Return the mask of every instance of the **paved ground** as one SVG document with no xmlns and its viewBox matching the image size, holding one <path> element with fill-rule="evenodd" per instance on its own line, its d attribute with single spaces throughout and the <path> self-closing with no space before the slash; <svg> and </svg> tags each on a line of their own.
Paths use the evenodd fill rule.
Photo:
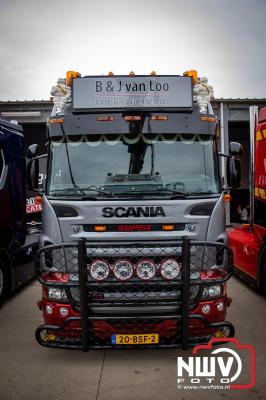
<svg viewBox="0 0 266 400">
<path fill-rule="evenodd" d="M 26 400 L 123 400 L 139 399 L 144 400 L 175 399 L 184 400 L 197 399 L 216 400 L 220 399 L 259 400 L 266 399 L 266 318 L 265 314 L 266 298 L 260 296 L 252 289 L 234 277 L 229 286 L 229 294 L 235 299 L 229 311 L 228 319 L 236 325 L 236 337 L 243 343 L 253 344 L 257 352 L 257 383 L 254 389 L 242 391 L 186 391 L 178 390 L 176 386 L 176 357 L 185 353 L 181 350 L 93 351 L 85 354 L 79 351 L 44 349 L 36 343 L 34 337 L 34 330 L 41 321 L 41 315 L 36 306 L 36 302 L 40 295 L 40 287 L 37 282 L 33 282 L 7 301 L 0 311 L 0 400 L 9 400 L 13 399 Z"/>
</svg>

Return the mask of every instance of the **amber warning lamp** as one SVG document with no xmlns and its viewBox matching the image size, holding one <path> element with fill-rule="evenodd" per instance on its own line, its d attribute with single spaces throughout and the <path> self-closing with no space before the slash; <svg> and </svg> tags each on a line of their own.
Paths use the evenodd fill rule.
<svg viewBox="0 0 266 400">
<path fill-rule="evenodd" d="M 72 80 L 73 78 L 77 78 L 81 76 L 82 75 L 78 72 L 74 71 L 67 71 L 66 76 L 66 84 L 67 86 L 71 86 Z"/>
<path fill-rule="evenodd" d="M 195 70 L 188 70 L 190 71 L 185 71 L 183 74 L 183 76 L 187 76 L 192 78 L 193 84 L 196 84 L 198 82 L 198 78 L 197 71 Z"/>
</svg>

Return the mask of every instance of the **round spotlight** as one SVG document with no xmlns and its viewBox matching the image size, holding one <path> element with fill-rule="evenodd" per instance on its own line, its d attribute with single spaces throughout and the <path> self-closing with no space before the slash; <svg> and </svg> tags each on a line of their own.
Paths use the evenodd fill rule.
<svg viewBox="0 0 266 400">
<path fill-rule="evenodd" d="M 216 307 L 218 311 L 223 311 L 225 307 L 225 305 L 223 301 L 222 301 L 218 303 L 217 303 Z"/>
<path fill-rule="evenodd" d="M 93 262 L 90 267 L 90 273 L 93 279 L 94 279 L 97 281 L 102 281 L 106 279 L 109 275 L 110 274 L 110 270 L 109 266 L 105 261 L 101 260 L 98 259 Z"/>
<path fill-rule="evenodd" d="M 121 281 L 125 281 L 129 279 L 133 276 L 134 271 L 133 266 L 129 261 L 125 260 L 119 260 L 117 261 L 116 261 L 113 267 L 113 272 L 116 278 Z"/>
<path fill-rule="evenodd" d="M 68 309 L 65 307 L 60 307 L 60 311 L 59 309 L 60 314 L 62 317 L 66 317 L 68 314 Z"/>
<path fill-rule="evenodd" d="M 45 308 L 46 313 L 50 315 L 53 313 L 53 307 L 51 305 L 47 304 Z"/>
<path fill-rule="evenodd" d="M 137 276 L 142 280 L 146 281 L 151 279 L 155 276 L 156 272 L 156 268 L 155 264 L 151 261 L 147 259 L 147 260 L 144 259 L 137 264 L 136 271 Z"/>
<path fill-rule="evenodd" d="M 161 263 L 160 272 L 162 277 L 167 280 L 171 280 L 175 279 L 179 276 L 180 272 L 180 265 L 176 260 L 172 259 L 167 259 Z"/>
<path fill-rule="evenodd" d="M 211 308 L 209 304 L 206 304 L 202 306 L 202 311 L 204 314 L 208 314 L 209 313 Z"/>
</svg>

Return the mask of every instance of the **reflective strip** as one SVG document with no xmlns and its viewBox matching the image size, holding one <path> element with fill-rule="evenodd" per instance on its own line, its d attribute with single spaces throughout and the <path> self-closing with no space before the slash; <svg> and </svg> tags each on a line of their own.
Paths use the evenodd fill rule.
<svg viewBox="0 0 266 400">
<path fill-rule="evenodd" d="M 256 187 L 254 188 L 255 192 L 255 196 L 258 198 L 262 198 L 260 199 L 266 200 L 266 190 L 264 188 Z"/>
<path fill-rule="evenodd" d="M 261 130 L 263 131 L 256 131 L 256 141 L 258 141 L 262 140 L 266 138 L 266 129 Z"/>
<path fill-rule="evenodd" d="M 257 131 L 256 134 L 256 141 L 262 140 L 263 139 L 262 132 L 261 131 Z"/>
<path fill-rule="evenodd" d="M 255 196 L 263 200 L 266 200 L 266 189 L 258 187 L 259 186 L 255 186 L 254 190 L 255 192 Z"/>
<path fill-rule="evenodd" d="M 260 197 L 265 200 L 266 200 L 266 197 L 265 190 L 261 188 L 259 188 Z"/>
</svg>

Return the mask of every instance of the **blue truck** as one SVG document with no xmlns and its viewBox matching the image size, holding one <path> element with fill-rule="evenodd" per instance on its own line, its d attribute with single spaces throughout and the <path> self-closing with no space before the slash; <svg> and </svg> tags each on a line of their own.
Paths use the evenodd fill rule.
<svg viewBox="0 0 266 400">
<path fill-rule="evenodd" d="M 37 247 L 38 235 L 34 234 L 27 234 L 26 213 L 26 156 L 25 152 L 23 130 L 21 126 L 0 119 L 0 304 L 8 294 L 34 277 L 34 268 L 32 260 L 34 252 Z"/>
</svg>

